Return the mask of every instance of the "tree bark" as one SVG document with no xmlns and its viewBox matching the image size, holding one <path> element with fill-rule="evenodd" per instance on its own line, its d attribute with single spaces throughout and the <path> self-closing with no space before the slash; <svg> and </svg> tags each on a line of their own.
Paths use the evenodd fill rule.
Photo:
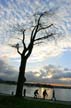
<svg viewBox="0 0 71 108">
<path fill-rule="evenodd" d="M 19 70 L 19 75 L 18 79 L 16 92 L 16 96 L 21 97 L 22 96 L 22 92 L 24 83 L 26 80 L 25 75 L 25 71 L 27 59 L 26 57 L 21 55 L 21 62 Z"/>
</svg>

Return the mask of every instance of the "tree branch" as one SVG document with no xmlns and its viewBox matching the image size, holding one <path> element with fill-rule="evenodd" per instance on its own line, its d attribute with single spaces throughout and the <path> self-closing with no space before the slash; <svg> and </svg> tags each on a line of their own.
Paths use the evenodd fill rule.
<svg viewBox="0 0 71 108">
<path fill-rule="evenodd" d="M 19 44 L 17 43 L 16 45 L 17 51 L 21 56 L 21 52 L 19 50 Z"/>
<path fill-rule="evenodd" d="M 23 38 L 22 42 L 24 47 L 24 49 L 26 49 L 25 40 L 25 30 L 23 30 Z"/>
<path fill-rule="evenodd" d="M 52 23 L 51 25 L 44 27 L 39 28 L 37 32 L 39 32 L 41 30 L 49 28 L 54 25 Z"/>
<path fill-rule="evenodd" d="M 34 26 L 34 27 L 31 33 L 31 41 L 33 38 L 33 34 L 37 26 Z"/>
<path fill-rule="evenodd" d="M 34 41 L 38 41 L 41 40 L 46 39 L 54 35 L 52 32 L 51 34 L 50 34 L 46 36 L 35 39 Z"/>
<path fill-rule="evenodd" d="M 28 46 L 27 51 L 29 52 L 26 54 L 26 58 L 27 58 L 31 55 L 34 43 L 33 45 L 33 42 L 31 42 Z"/>
<path fill-rule="evenodd" d="M 21 56 L 21 53 L 18 48 L 17 51 Z"/>
<path fill-rule="evenodd" d="M 35 38 L 38 31 L 38 28 L 40 24 L 40 21 L 41 17 L 45 14 L 40 14 L 39 18 L 38 19 L 37 24 L 34 28 L 32 32 L 33 33 L 34 33 L 33 37 L 32 38 L 33 42 Z M 34 32 L 34 30 L 35 30 L 35 31 Z"/>
<path fill-rule="evenodd" d="M 48 26 L 44 27 L 41 26 L 40 22 L 41 16 L 42 18 L 45 14 L 44 12 L 42 15 L 41 13 L 38 19 L 37 24 L 32 31 L 31 35 L 31 39 L 34 41 L 37 33 L 41 30 L 46 29 L 54 25 L 52 24 Z M 40 29 L 39 27 L 40 25 Z"/>
<path fill-rule="evenodd" d="M 44 43 L 42 42 L 38 42 L 34 43 L 34 45 L 38 45 Z"/>
</svg>

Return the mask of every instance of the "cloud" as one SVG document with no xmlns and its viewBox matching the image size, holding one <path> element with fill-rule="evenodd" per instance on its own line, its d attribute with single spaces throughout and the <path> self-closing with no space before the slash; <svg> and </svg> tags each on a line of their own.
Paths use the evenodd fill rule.
<svg viewBox="0 0 71 108">
<path fill-rule="evenodd" d="M 50 0 L 52 1 L 47 0 L 49 1 L 45 0 L 46 1 L 41 0 L 37 0 L 32 2 L 31 0 L 27 1 L 26 0 L 22 1 L 24 0 L 18 1 L 20 0 L 12 1 L 14 0 L 10 0 L 6 2 L 5 1 L 5 5 L 4 3 L 0 3 L 0 10 L 1 14 L 0 15 L 1 19 L 0 24 L 0 39 L 3 44 L 4 40 L 7 42 L 9 38 L 10 38 L 14 35 L 16 34 L 12 34 L 11 30 L 11 26 L 12 27 L 18 23 L 21 25 L 22 23 L 26 25 L 27 25 L 28 22 L 29 24 L 32 18 L 31 17 L 36 11 L 36 9 L 41 12 L 43 9 L 43 11 L 47 10 L 51 10 L 50 12 L 54 11 L 55 13 L 50 17 L 52 18 L 48 18 L 48 22 L 50 19 L 50 22 L 54 23 L 54 25 L 59 29 L 57 29 L 59 33 L 59 35 L 63 35 L 61 36 L 62 38 L 60 39 L 62 39 L 64 35 L 65 37 L 63 38 L 68 38 L 69 41 L 70 37 L 70 30 L 71 26 L 70 28 L 71 24 L 70 25 L 71 21 L 70 17 L 71 13 L 70 14 L 71 7 L 71 1 L 69 0 L 67 1 L 63 0 L 57 1 L 59 0 Z M 50 46 L 49 49 L 47 46 L 48 50 L 50 50 Z M 58 52 L 56 51 L 53 53 L 57 53 Z M 63 39 L 63 43 L 65 42 Z M 63 51 L 61 50 L 59 51 L 61 52 Z M 59 5 L 56 5 L 57 4 Z M 59 52 L 58 53 L 60 54 Z"/>
<path fill-rule="evenodd" d="M 4 0 L 4 2 L 2 1 L 0 1 L 0 60 L 2 60 L 1 62 L 2 65 L 0 66 L 4 67 L 4 72 L 6 69 L 7 73 L 8 71 L 6 66 L 10 64 L 11 66 L 16 64 L 18 66 L 17 64 L 19 64 L 20 56 L 17 54 L 15 49 L 8 47 L 8 44 L 12 43 L 13 44 L 14 44 L 21 41 L 18 40 L 14 38 L 17 36 L 19 37 L 23 36 L 11 30 L 15 30 L 11 28 L 15 27 L 13 26 L 17 26 L 17 24 L 21 25 L 22 24 L 27 28 L 33 20 L 34 19 L 33 15 L 34 13 L 47 11 L 51 14 L 48 17 L 48 18 L 47 22 L 52 23 L 53 23 L 56 28 L 55 30 L 56 30 L 57 35 L 55 35 L 56 39 L 56 43 L 53 39 L 46 40 L 45 43 L 38 45 L 35 46 L 33 50 L 32 54 L 29 59 L 28 62 L 30 64 L 37 64 L 42 63 L 47 59 L 51 57 L 57 57 L 63 53 L 64 52 L 69 50 L 70 52 L 71 50 L 71 14 L 71 0 L 66 0 L 68 1 L 62 0 L 27 0 L 8 0 Z M 71 77 L 71 74 L 68 69 L 67 73 L 63 73 L 66 71 L 58 69 L 55 67 L 52 68 L 48 66 L 49 69 L 52 69 L 51 72 L 47 73 L 47 74 L 44 72 L 35 72 L 34 75 L 31 71 L 30 73 L 33 75 L 30 77 L 32 81 L 32 78 L 36 80 L 36 78 L 41 81 L 41 79 L 45 80 L 46 82 L 51 79 L 52 79 L 52 81 L 56 79 L 57 81 L 57 77 L 61 82 L 60 78 L 63 78 L 64 75 L 64 78 L 69 78 L 69 74 Z M 3 71 L 1 67 L 0 67 L 2 72 L 0 73 L 2 77 L 3 76 L 7 76 Z M 29 77 L 31 75 L 28 73 L 27 72 L 27 76 L 30 81 Z M 29 35 L 29 33 L 26 34 L 28 34 L 27 38 Z M 3 61 L 5 62 L 2 63 L 2 61 Z M 9 70 L 10 71 L 13 69 Z M 68 73 L 68 77 L 67 75 Z M 48 77 L 49 75 L 49 79 Z M 28 38 L 27 39 L 28 41 Z M 38 66 L 39 68 L 39 65 Z"/>
<path fill-rule="evenodd" d="M 70 48 L 71 50 L 71 38 L 70 37 L 68 38 L 63 38 L 62 40 L 58 40 L 57 43 L 53 42 L 48 42 L 46 45 L 45 43 L 38 46 L 34 47 L 33 52 L 30 58 L 29 57 L 29 62 L 34 62 L 32 63 L 38 62 L 42 62 L 49 58 L 53 57 L 57 57 L 63 53 L 67 51 L 71 51 Z M 40 47 L 41 47 L 41 48 L 40 49 Z"/>
<path fill-rule="evenodd" d="M 53 65 L 49 65 L 44 67 L 39 71 L 35 71 L 31 72 L 30 70 L 30 72 L 26 72 L 26 75 L 27 81 L 32 82 L 46 83 L 55 83 L 66 84 L 70 84 L 71 82 L 71 69 L 66 69 L 59 66 L 57 67 Z"/>
<path fill-rule="evenodd" d="M 44 67 L 43 71 L 47 72 L 46 73 L 46 75 L 44 75 L 48 77 L 46 78 L 49 79 L 50 77 L 51 82 L 56 82 L 63 83 L 71 83 L 71 69 L 68 69 L 62 68 L 59 66 L 57 67 L 53 65 L 49 65 L 45 67 Z M 47 77 L 43 77 L 45 78 Z M 65 81 L 66 82 L 64 82 L 64 81 Z"/>
<path fill-rule="evenodd" d="M 0 50 L 1 48 L 0 55 L 0 59 L 1 59 L 5 60 L 10 58 L 14 58 L 18 57 L 18 55 L 16 49 L 12 48 L 11 47 L 7 45 L 8 46 L 4 45 L 0 45 Z"/>
<path fill-rule="evenodd" d="M 6 80 L 17 81 L 18 73 L 14 68 L 11 68 L 13 67 L 7 64 L 2 60 L 0 60 L 0 78 L 4 80 Z"/>
<path fill-rule="evenodd" d="M 67 69 L 57 66 L 59 67 L 57 67 L 53 65 L 49 65 L 44 67 L 40 70 L 38 71 L 29 71 L 27 72 L 26 70 L 26 78 L 28 82 L 32 82 L 47 83 L 55 83 L 66 84 L 70 84 L 71 82 L 71 69 Z M 0 60 L 0 77 L 1 79 L 6 80 L 17 81 L 18 75 L 18 71 L 13 67 L 7 64 L 2 60 Z"/>
</svg>

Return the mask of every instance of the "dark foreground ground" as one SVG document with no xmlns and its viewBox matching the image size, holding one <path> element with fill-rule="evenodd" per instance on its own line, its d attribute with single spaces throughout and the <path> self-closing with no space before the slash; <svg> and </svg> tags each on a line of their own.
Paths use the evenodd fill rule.
<svg viewBox="0 0 71 108">
<path fill-rule="evenodd" d="M 62 102 L 58 101 L 54 102 L 46 100 L 40 99 L 29 98 L 25 98 L 21 97 L 23 98 L 19 98 L 12 96 L 0 96 L 0 108 L 71 108 L 71 103 Z"/>
</svg>

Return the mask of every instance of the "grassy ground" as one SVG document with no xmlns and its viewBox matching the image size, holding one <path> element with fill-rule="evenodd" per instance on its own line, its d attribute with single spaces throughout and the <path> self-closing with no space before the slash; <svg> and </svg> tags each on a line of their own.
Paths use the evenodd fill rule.
<svg viewBox="0 0 71 108">
<path fill-rule="evenodd" d="M 19 98 L 10 96 L 0 96 L 0 108 L 71 108 L 71 105 L 66 105 L 62 104 L 55 102 L 57 103 L 52 102 L 48 102 L 43 100 L 37 100 L 39 99 L 35 100 L 30 98 L 30 99 Z"/>
</svg>

